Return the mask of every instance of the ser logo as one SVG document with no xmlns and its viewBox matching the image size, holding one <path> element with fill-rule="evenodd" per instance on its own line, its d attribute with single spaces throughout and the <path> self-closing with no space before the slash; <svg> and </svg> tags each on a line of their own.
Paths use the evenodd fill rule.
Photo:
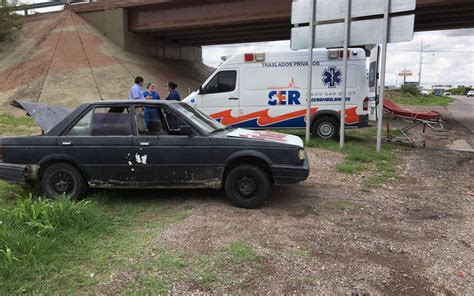
<svg viewBox="0 0 474 296">
<path fill-rule="evenodd" d="M 328 67 L 323 71 L 321 80 L 326 87 L 331 88 L 335 88 L 335 87 L 340 85 L 342 81 L 342 72 L 339 68 L 334 66 L 329 66 L 331 67 Z"/>
<path fill-rule="evenodd" d="M 301 104 L 299 100 L 301 96 L 300 91 L 293 89 L 297 88 L 293 78 L 290 83 L 287 87 L 283 87 L 278 90 L 272 90 L 269 92 L 268 96 L 269 102 L 268 100 L 268 105 L 274 106 L 279 105 L 299 105 Z M 278 87 L 274 87 L 276 88 L 278 89 Z M 283 89 L 287 88 L 287 90 Z"/>
<path fill-rule="evenodd" d="M 268 105 L 299 105 L 301 104 L 299 100 L 300 98 L 300 92 L 295 90 L 274 90 L 269 92 L 268 99 L 269 97 Z"/>
</svg>

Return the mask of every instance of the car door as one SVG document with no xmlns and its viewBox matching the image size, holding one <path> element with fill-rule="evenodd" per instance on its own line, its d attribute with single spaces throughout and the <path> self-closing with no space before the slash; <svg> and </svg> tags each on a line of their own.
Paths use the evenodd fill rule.
<svg viewBox="0 0 474 296">
<path fill-rule="evenodd" d="M 126 105 L 120 106 L 115 105 L 113 106 L 97 106 L 88 110 L 71 128 L 57 139 L 58 153 L 67 155 L 79 164 L 91 183 L 98 185 L 104 184 L 125 185 L 134 181 L 131 172 L 134 164 L 130 161 L 134 151 L 131 121 L 130 107 Z"/>
<path fill-rule="evenodd" d="M 215 75 L 200 89 L 201 101 L 201 106 L 202 110 L 225 125 L 231 125 L 237 123 L 239 119 L 239 105 L 240 103 L 238 83 L 238 73 L 237 69 L 226 69 L 215 73 Z"/>
<path fill-rule="evenodd" d="M 133 142 L 135 147 L 134 160 L 135 170 L 133 173 L 138 186 L 176 187 L 197 186 L 208 187 L 210 182 L 216 182 L 216 167 L 213 161 L 213 152 L 210 140 L 207 136 L 202 135 L 187 123 L 180 118 L 171 108 L 141 105 L 137 105 L 135 109 L 136 127 Z M 193 131 L 191 135 L 180 135 L 180 131 L 173 130 L 169 128 L 167 121 L 171 116 L 176 116 L 179 127 L 186 126 L 190 126 Z M 142 123 L 140 113 L 144 110 L 150 114 L 150 109 L 156 108 L 156 117 L 159 122 L 151 123 L 150 121 Z M 150 118 L 150 116 L 145 116 L 145 118 Z"/>
</svg>

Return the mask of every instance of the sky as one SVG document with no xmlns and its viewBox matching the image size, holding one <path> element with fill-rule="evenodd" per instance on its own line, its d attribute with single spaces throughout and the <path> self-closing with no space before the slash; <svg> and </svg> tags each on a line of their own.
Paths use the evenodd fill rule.
<svg viewBox="0 0 474 296">
<path fill-rule="evenodd" d="M 424 32 L 416 32 L 412 41 L 389 44 L 387 54 L 386 85 L 400 85 L 403 79 L 397 75 L 399 71 L 406 69 L 413 72 L 413 77 L 407 77 L 407 81 L 418 81 L 421 41 L 422 39 L 424 48 L 421 83 L 424 88 L 430 88 L 433 84 L 466 85 L 474 85 L 474 29 L 453 30 Z M 203 62 L 213 67 L 217 67 L 222 62 L 221 57 L 242 52 L 259 52 L 282 51 L 290 50 L 290 41 L 283 41 L 237 44 L 209 46 L 203 47 Z"/>
</svg>

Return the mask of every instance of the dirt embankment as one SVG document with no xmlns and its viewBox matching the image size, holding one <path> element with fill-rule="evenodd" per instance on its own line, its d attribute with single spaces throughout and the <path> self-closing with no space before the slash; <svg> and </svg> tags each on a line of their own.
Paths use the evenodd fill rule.
<svg viewBox="0 0 474 296">
<path fill-rule="evenodd" d="M 153 57 L 128 53 L 123 51 L 75 13 L 68 11 L 33 18 L 26 22 L 20 38 L 14 44 L 4 47 L 0 54 L 0 108 L 4 110 L 12 99 L 26 99 L 38 102 L 51 103 L 74 107 L 83 102 L 104 99 L 126 98 L 135 76 L 143 76 L 145 80 L 155 82 L 162 96 L 166 95 L 164 86 L 166 82 L 172 80 L 176 81 L 183 96 L 187 95 L 189 91 L 197 88 L 210 72 L 210 68 L 201 63 L 160 59 Z"/>
</svg>

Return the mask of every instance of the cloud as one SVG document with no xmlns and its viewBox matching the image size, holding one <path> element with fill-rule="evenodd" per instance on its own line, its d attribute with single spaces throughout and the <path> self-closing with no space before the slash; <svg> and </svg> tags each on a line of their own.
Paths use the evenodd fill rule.
<svg viewBox="0 0 474 296">
<path fill-rule="evenodd" d="M 418 81 L 418 76 L 420 60 L 420 48 L 422 39 L 424 48 L 421 80 L 424 87 L 429 87 L 434 84 L 469 85 L 474 85 L 474 37 L 474 29 L 464 29 L 460 30 L 453 30 L 415 33 L 413 40 L 408 42 L 389 44 L 388 48 L 387 59 L 386 84 L 391 85 L 400 84 L 402 77 L 399 80 L 397 76 L 398 71 L 405 69 L 412 70 L 414 76 L 407 78 L 407 81 Z M 268 42 L 222 45 L 223 46 L 207 46 L 203 47 L 203 58 L 205 63 L 216 68 L 222 61 L 220 56 L 225 56 L 243 52 L 258 52 L 285 51 L 290 50 L 290 41 L 276 41 L 274 42 Z"/>
</svg>

